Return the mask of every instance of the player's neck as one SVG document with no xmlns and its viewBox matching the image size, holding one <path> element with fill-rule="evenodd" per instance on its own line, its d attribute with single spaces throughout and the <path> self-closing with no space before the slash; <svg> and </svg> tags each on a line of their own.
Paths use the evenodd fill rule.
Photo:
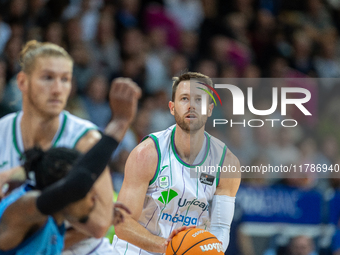
<svg viewBox="0 0 340 255">
<path fill-rule="evenodd" d="M 59 127 L 59 116 L 52 117 L 48 118 L 31 112 L 24 112 L 20 125 L 23 143 L 25 150 L 33 147 L 34 146 L 39 146 L 43 149 L 47 149 L 51 147 L 52 141 Z"/>
<path fill-rule="evenodd" d="M 59 227 L 65 220 L 65 218 L 63 214 L 61 213 L 63 212 L 58 212 L 52 215 L 52 216 Z"/>
<path fill-rule="evenodd" d="M 203 145 L 204 139 L 204 127 L 201 128 L 201 129 L 194 133 L 190 132 L 188 133 L 184 131 L 177 125 L 175 132 L 175 139 L 174 139 L 176 150 L 180 157 L 185 162 L 189 164 L 193 164 Z"/>
</svg>

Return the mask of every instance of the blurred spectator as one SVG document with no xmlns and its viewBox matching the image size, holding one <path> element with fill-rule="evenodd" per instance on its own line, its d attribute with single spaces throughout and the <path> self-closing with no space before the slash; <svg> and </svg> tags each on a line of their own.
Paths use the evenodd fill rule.
<svg viewBox="0 0 340 255">
<path fill-rule="evenodd" d="M 171 56 L 173 51 L 166 44 L 166 30 L 161 27 L 155 27 L 149 31 L 149 51 L 146 57 L 146 61 L 145 65 L 146 71 L 146 81 L 145 79 L 146 85 L 146 93 L 154 93 L 160 90 L 166 89 L 167 84 L 165 84 L 167 81 L 167 72 L 166 67 L 169 62 Z"/>
<path fill-rule="evenodd" d="M 308 36 L 307 34 L 302 31 L 294 33 L 293 41 L 293 54 L 291 62 L 291 67 L 305 74 L 311 74 L 312 71 L 314 71 L 314 67 L 311 54 L 312 52 L 312 41 Z"/>
<path fill-rule="evenodd" d="M 160 28 L 166 32 L 166 37 L 165 37 L 167 45 L 175 49 L 177 49 L 179 45 L 180 35 L 180 31 L 179 27 L 173 18 L 168 15 L 162 6 L 161 6 L 154 3 L 146 7 L 145 12 L 145 27 L 147 31 L 153 30 L 155 28 Z"/>
<path fill-rule="evenodd" d="M 329 12 L 326 8 L 321 0 L 307 0 L 306 3 L 306 11 L 302 16 L 302 23 L 304 26 L 309 35 L 315 40 L 322 39 L 322 34 L 333 27 L 333 23 Z"/>
<path fill-rule="evenodd" d="M 20 67 L 19 62 L 21 47 L 23 43 L 23 41 L 21 37 L 11 37 L 7 43 L 4 52 L 4 57 L 7 63 L 7 71 L 6 75 L 7 79 L 6 83 L 7 82 L 12 78 L 16 78 L 14 76 L 20 71 Z"/>
<path fill-rule="evenodd" d="M 62 47 L 65 47 L 66 45 L 63 40 L 64 36 L 64 33 L 62 24 L 58 22 L 51 22 L 47 27 L 45 32 L 44 41 L 47 41 L 58 45 Z"/>
<path fill-rule="evenodd" d="M 117 14 L 116 19 L 117 17 L 117 30 L 118 36 L 120 39 L 126 29 L 139 28 L 141 27 L 141 17 L 140 0 L 121 0 L 120 3 L 120 7 Z"/>
<path fill-rule="evenodd" d="M 113 18 L 107 14 L 101 15 L 98 25 L 97 34 L 95 39 L 91 45 L 93 54 L 96 60 L 96 69 L 105 74 L 108 78 L 112 73 L 116 73 L 121 69 L 120 47 L 119 43 L 114 34 L 115 28 L 115 24 Z"/>
<path fill-rule="evenodd" d="M 292 133 L 291 129 L 282 127 L 279 131 L 277 136 L 277 140 L 276 143 L 271 146 L 270 153 L 270 160 L 272 164 L 277 166 L 284 165 L 288 165 L 297 163 L 298 159 L 300 158 L 299 151 L 295 145 L 293 140 Z"/>
<path fill-rule="evenodd" d="M 331 35 L 327 35 L 329 36 L 324 36 L 320 41 L 321 46 L 320 49 L 320 55 L 315 58 L 315 65 L 316 71 L 319 77 L 324 78 L 339 78 L 340 76 L 340 63 L 338 59 L 336 57 L 336 43 L 335 38 Z"/>
<path fill-rule="evenodd" d="M 78 93 L 77 88 L 76 81 L 73 79 L 71 91 L 69 96 L 65 110 L 69 111 L 72 114 L 81 118 L 86 119 L 90 119 L 90 117 L 85 107 L 85 104 L 83 99 Z"/>
<path fill-rule="evenodd" d="M 288 247 L 288 251 L 285 253 L 288 255 L 317 255 L 316 251 L 315 250 L 315 246 L 313 241 L 310 237 L 304 236 L 299 236 L 292 238 L 290 242 Z"/>
<path fill-rule="evenodd" d="M 159 91 L 152 97 L 153 105 L 153 109 L 150 109 L 150 123 L 149 130 L 155 131 L 155 132 L 163 130 L 172 125 L 175 124 L 174 117 L 170 114 L 169 113 L 170 111 L 168 106 L 169 105 L 164 102 L 168 102 L 170 101 L 165 91 Z"/>
<path fill-rule="evenodd" d="M 76 83 L 78 87 L 78 91 L 83 94 L 87 85 L 89 80 L 93 77 L 94 73 L 94 69 L 93 68 L 94 64 L 91 60 L 92 58 L 91 53 L 85 43 L 80 42 L 72 45 L 70 49 L 70 53 L 74 60 L 74 62 L 73 75 L 76 81 Z"/>
<path fill-rule="evenodd" d="M 72 48 L 72 46 L 78 43 L 82 43 L 82 29 L 79 18 L 72 18 L 66 22 L 66 26 L 65 31 L 67 43 L 69 48 Z"/>
<path fill-rule="evenodd" d="M 174 19 L 183 31 L 184 30 L 194 31 L 198 29 L 203 19 L 203 13 L 201 1 L 191 0 L 182 1 L 180 0 L 165 0 L 165 4 L 167 11 Z"/>
<path fill-rule="evenodd" d="M 82 33 L 82 40 L 86 41 L 90 41 L 93 40 L 96 34 L 98 21 L 99 21 L 99 5 L 98 5 L 101 1 L 82 0 L 84 1 L 73 1 L 73 4 L 69 5 L 69 6 L 65 11 L 64 9 L 63 17 L 64 19 L 68 19 L 78 17 L 81 25 Z"/>
<path fill-rule="evenodd" d="M 14 0 L 12 1 L 8 1 L 9 7 L 8 6 L 8 11 L 6 12 L 6 16 L 4 17 L 6 22 L 16 21 L 23 22 L 27 11 L 27 0 Z"/>
<path fill-rule="evenodd" d="M 6 62 L 2 59 L 0 59 L 0 118 L 5 115 L 13 111 L 10 108 L 10 107 L 2 101 L 5 93 L 6 79 Z"/>
<path fill-rule="evenodd" d="M 316 255 L 318 254 L 315 249 L 315 245 L 313 240 L 310 237 L 306 236 L 296 236 L 298 237 L 293 237 L 290 241 L 287 247 L 283 247 L 282 251 L 278 248 L 277 252 L 274 249 L 270 249 L 265 252 L 264 255 L 281 255 L 279 254 L 286 255 Z"/>
<path fill-rule="evenodd" d="M 88 85 L 86 90 L 86 94 L 84 97 L 85 110 L 86 109 L 90 117 L 90 121 L 97 125 L 100 129 L 104 129 L 109 121 L 111 117 L 111 111 L 107 100 L 108 96 L 109 86 L 108 82 L 105 76 L 99 75 L 95 75 L 90 81 Z"/>
<path fill-rule="evenodd" d="M 11 31 L 10 26 L 6 23 L 2 21 L 2 16 L 0 15 L 0 48 L 0 55 L 1 55 L 3 51 L 8 40 L 10 39 L 11 35 Z"/>
<path fill-rule="evenodd" d="M 275 18 L 269 10 L 262 9 L 257 12 L 256 20 L 255 22 L 253 31 L 251 33 L 251 43 L 257 62 L 262 68 L 268 65 L 268 55 L 270 56 L 274 53 L 273 51 L 274 39 L 276 39 L 272 36 L 275 30 Z"/>
</svg>

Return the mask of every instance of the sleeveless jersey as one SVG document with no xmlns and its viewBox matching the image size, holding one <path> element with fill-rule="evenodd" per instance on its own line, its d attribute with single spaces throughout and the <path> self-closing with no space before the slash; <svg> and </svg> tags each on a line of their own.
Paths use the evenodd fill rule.
<svg viewBox="0 0 340 255">
<path fill-rule="evenodd" d="M 8 170 L 21 164 L 20 159 L 23 155 L 24 149 L 22 138 L 20 125 L 23 113 L 24 112 L 18 112 L 9 114 L 0 119 L 0 172 Z M 52 147 L 61 147 L 74 148 L 79 140 L 90 130 L 98 128 L 94 124 L 86 120 L 81 119 L 73 115 L 66 111 L 62 111 L 59 116 L 59 128 L 52 141 Z"/>
<path fill-rule="evenodd" d="M 173 230 L 182 226 L 189 226 L 194 225 L 200 228 L 209 229 L 210 225 L 209 208 L 209 203 L 212 199 L 219 181 L 219 171 L 212 171 L 208 166 L 222 167 L 227 149 L 226 145 L 214 137 L 205 132 L 205 137 L 203 145 L 193 165 L 186 164 L 179 156 L 176 151 L 174 140 L 176 125 L 174 125 L 163 131 L 151 134 L 147 137 L 153 139 L 158 153 L 158 165 L 155 175 L 149 184 L 144 203 L 142 213 L 138 221 L 143 226 L 153 234 L 167 238 Z M 118 254 L 155 254 L 143 250 L 115 236 L 113 241 L 114 251 Z"/>
<path fill-rule="evenodd" d="M 0 255 L 25 255 L 29 254 L 42 255 L 56 255 L 61 254 L 64 244 L 64 235 L 65 231 L 64 224 L 58 226 L 52 216 L 48 216 L 46 223 L 40 229 L 25 240 L 19 245 L 15 248 L 11 250 L 7 251 L 0 251 Z M 31 189 L 29 187 L 26 183 L 15 190 L 8 196 L 1 201 L 0 206 L 0 221 L 3 214 L 7 207 L 18 199 Z"/>
</svg>

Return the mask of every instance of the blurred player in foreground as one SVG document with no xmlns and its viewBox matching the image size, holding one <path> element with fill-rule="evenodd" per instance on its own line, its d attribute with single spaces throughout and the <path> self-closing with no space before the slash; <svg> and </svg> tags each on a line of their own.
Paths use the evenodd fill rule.
<svg viewBox="0 0 340 255">
<path fill-rule="evenodd" d="M 52 43 L 41 43 L 34 41 L 29 41 L 24 47 L 21 53 L 21 64 L 22 70 L 17 76 L 17 84 L 22 93 L 23 103 L 21 112 L 9 114 L 0 119 L 0 139 L 1 143 L 0 152 L 0 194 L 2 185 L 13 177 L 25 179 L 24 171 L 20 166 L 20 160 L 25 150 L 38 146 L 44 150 L 54 147 L 61 147 L 74 148 L 81 152 L 87 152 L 101 137 L 95 125 L 88 121 L 83 120 L 63 110 L 65 106 L 70 93 L 73 67 L 73 61 L 69 54 L 62 48 Z M 112 254 L 112 248 L 107 239 L 102 239 L 111 224 L 113 190 L 111 177 L 107 168 L 98 179 L 93 188 L 98 196 L 98 201 L 87 224 L 75 223 L 71 225 L 81 232 L 68 228 L 65 241 L 65 248 L 73 248 L 64 254 L 94 254 L 98 251 L 102 254 Z M 127 79 L 117 79 L 112 83 L 123 85 L 133 82 Z M 111 90 L 111 94 L 121 91 Z"/>
<path fill-rule="evenodd" d="M 79 154 L 74 150 L 63 148 L 52 148 L 45 152 L 36 148 L 28 150 L 24 155 L 26 159 L 25 168 L 29 180 L 34 181 L 25 183 L 0 202 L 0 254 L 29 254 L 54 255 L 61 254 L 64 242 L 63 238 L 64 232 L 63 222 L 66 218 L 71 224 L 76 222 L 85 223 L 96 207 L 99 199 L 95 191 L 92 187 L 104 170 L 108 161 L 125 134 L 136 112 L 138 99 L 141 91 L 133 84 L 114 84 L 110 94 L 110 102 L 114 117 L 108 125 L 103 136 L 96 145 L 75 163 L 69 174 L 64 177 Z M 117 208 L 122 208 L 128 212 L 127 208 L 121 204 L 117 204 L 115 215 L 111 215 L 110 222 L 119 223 L 123 217 Z"/>
<path fill-rule="evenodd" d="M 189 79 L 199 79 L 212 87 L 212 82 L 210 78 L 199 73 L 188 72 L 175 79 L 173 86 L 172 99 L 169 103 L 170 113 L 175 116 L 176 124 L 163 131 L 151 134 L 131 152 L 126 164 L 124 181 L 118 197 L 118 201 L 124 201 L 132 212 L 131 217 L 126 217 L 126 221 L 115 228 L 116 232 L 113 242 L 115 254 L 145 254 L 164 253 L 171 238 L 178 232 L 190 226 L 195 226 L 208 230 L 221 241 L 225 252 L 229 243 L 229 233 L 234 211 L 235 197 L 240 184 L 240 178 L 238 174 L 231 176 L 226 173 L 211 172 L 207 173 L 197 172 L 196 166 L 204 167 L 213 166 L 232 166 L 239 170 L 240 164 L 235 155 L 220 141 L 204 131 L 207 118 L 212 115 L 213 103 L 206 102 L 207 115 L 201 115 L 202 93 L 207 87 Z M 212 199 L 211 217 L 209 217 L 208 205 Z"/>
</svg>

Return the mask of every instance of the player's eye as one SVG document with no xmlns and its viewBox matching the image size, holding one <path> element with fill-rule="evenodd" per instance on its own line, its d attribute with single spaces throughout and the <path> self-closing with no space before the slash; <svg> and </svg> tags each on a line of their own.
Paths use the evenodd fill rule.
<svg viewBox="0 0 340 255">
<path fill-rule="evenodd" d="M 67 77 L 62 77 L 61 81 L 64 82 L 68 82 L 70 79 Z"/>
<path fill-rule="evenodd" d="M 42 78 L 45 80 L 51 80 L 54 78 L 50 75 L 44 75 Z"/>
</svg>

